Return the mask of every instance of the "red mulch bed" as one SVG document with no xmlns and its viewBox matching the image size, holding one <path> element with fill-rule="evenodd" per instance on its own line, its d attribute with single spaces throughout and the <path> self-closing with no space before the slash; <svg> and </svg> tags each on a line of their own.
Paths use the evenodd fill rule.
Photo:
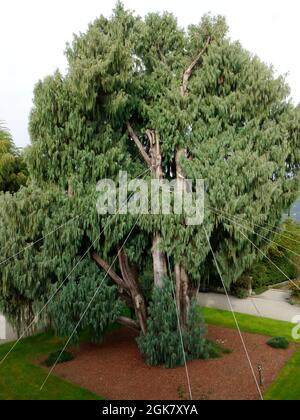
<svg viewBox="0 0 300 420">
<path fill-rule="evenodd" d="M 66 363 L 58 365 L 54 370 L 57 375 L 109 399 L 116 400 L 164 400 L 189 399 L 185 368 L 167 369 L 163 367 L 150 367 L 146 365 L 137 347 L 135 340 L 135 333 L 129 330 L 123 329 L 108 334 L 105 340 L 101 345 L 87 344 L 81 345 L 79 349 L 72 349 L 76 359 Z M 199 360 L 188 362 L 188 368 L 193 396 L 194 400 L 254 400 L 260 398 L 239 336 L 236 330 L 209 326 L 209 338 L 215 341 L 220 340 L 225 347 L 233 350 L 232 354 L 227 354 L 219 358 L 206 361 Z M 258 378 L 258 363 L 263 365 L 264 391 L 274 380 L 287 361 L 295 351 L 296 345 L 291 344 L 288 350 L 276 350 L 266 345 L 267 337 L 246 333 L 242 333 L 253 365 Z"/>
</svg>

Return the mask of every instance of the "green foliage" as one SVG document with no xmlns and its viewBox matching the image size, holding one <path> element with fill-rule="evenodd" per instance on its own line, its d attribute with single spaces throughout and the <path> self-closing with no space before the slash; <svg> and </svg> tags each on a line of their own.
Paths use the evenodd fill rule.
<svg viewBox="0 0 300 420">
<path fill-rule="evenodd" d="M 298 283 L 292 284 L 290 285 L 289 289 L 291 293 L 291 297 L 289 301 L 292 305 L 296 304 L 300 304 L 300 281 L 296 282 Z"/>
<path fill-rule="evenodd" d="M 89 25 L 86 32 L 77 35 L 67 47 L 68 72 L 64 75 L 56 72 L 36 84 L 29 126 L 32 145 L 26 155 L 30 184 L 12 196 L 8 194 L 0 196 L 0 261 L 19 254 L 0 266 L 0 307 L 6 315 L 20 325 L 31 321 L 83 255 L 87 268 L 92 264 L 88 250 L 89 246 L 109 263 L 113 261 L 117 246 L 127 236 L 137 219 L 133 215 L 99 216 L 96 210 L 96 183 L 103 178 L 117 179 L 120 170 L 127 171 L 128 177 L 134 178 L 147 169 L 137 149 L 128 136 L 125 122 L 129 120 L 147 150 L 146 128 L 155 128 L 161 142 L 162 162 L 165 178 L 174 179 L 174 151 L 182 146 L 188 148 L 189 158 L 182 162 L 186 177 L 194 180 L 204 177 L 206 189 L 206 209 L 204 223 L 227 285 L 236 280 L 257 260 L 258 252 L 240 233 L 238 227 L 218 211 L 241 216 L 241 224 L 265 224 L 277 226 L 283 211 L 293 202 L 298 189 L 300 111 L 287 100 L 288 88 L 283 78 L 276 78 L 272 69 L 228 38 L 225 18 L 205 16 L 185 32 L 172 15 L 152 13 L 141 20 L 118 3 L 112 17 L 101 16 Z M 153 233 L 159 231 L 162 237 L 162 250 L 186 268 L 191 282 L 219 280 L 202 226 L 184 226 L 179 215 L 141 215 L 126 248 L 130 261 L 136 264 L 140 276 L 149 292 L 147 273 L 151 264 L 151 240 Z M 212 36 L 210 44 L 195 68 L 188 84 L 188 95 L 181 97 L 180 88 L 183 73 L 206 44 L 208 36 Z M 254 235 L 248 235 L 257 246 L 267 250 L 266 241 Z M 62 330 L 70 330 L 76 317 L 74 312 L 71 317 Z M 175 352 L 175 357 L 170 354 L 171 364 L 180 362 L 180 355 Z M 73 288 L 66 283 L 58 293 L 63 295 L 65 287 Z M 273 239 L 273 234 L 258 230 L 264 235 Z M 170 335 L 175 328 L 172 314 Z M 193 352 L 201 351 L 189 343 Z M 178 336 L 171 345 L 177 344 Z"/>
<path fill-rule="evenodd" d="M 50 367 L 56 364 L 57 363 L 64 363 L 73 360 L 74 358 L 73 354 L 69 352 L 65 351 L 58 350 L 54 352 L 52 352 L 50 353 L 45 361 L 46 366 Z"/>
<path fill-rule="evenodd" d="M 290 341 L 292 341 L 291 331 L 296 325 L 288 322 L 269 319 L 260 317 L 260 318 L 250 315 L 236 313 L 236 317 L 240 327 L 243 331 L 262 335 L 272 337 L 279 336 L 283 336 Z M 230 328 L 236 328 L 236 324 L 231 312 L 227 311 L 209 308 L 205 308 L 204 311 L 205 321 L 209 324 Z"/>
<path fill-rule="evenodd" d="M 27 171 L 25 163 L 23 158 L 15 147 L 11 136 L 9 131 L 0 124 L 0 191 L 5 191 L 16 192 L 21 186 L 26 184 L 27 178 Z"/>
<path fill-rule="evenodd" d="M 54 188 L 46 191 L 32 184 L 28 188 L 23 188 L 13 195 L 7 193 L 0 195 L 0 259 L 1 263 L 0 270 L 0 309 L 9 319 L 14 326 L 21 332 L 23 326 L 32 322 L 34 316 L 48 300 L 54 288 L 56 290 L 79 260 L 82 237 L 82 230 L 78 217 L 67 224 L 60 231 L 56 228 L 66 223 L 66 213 L 72 219 L 74 215 L 71 202 L 66 195 Z M 54 233 L 48 235 L 49 231 Z"/>
<path fill-rule="evenodd" d="M 222 356 L 223 355 L 232 353 L 232 350 L 223 346 L 218 343 L 211 341 L 207 341 L 209 353 L 209 358 L 218 358 Z"/>
<path fill-rule="evenodd" d="M 289 346 L 289 341 L 284 337 L 275 337 L 268 341 L 267 344 L 271 347 L 277 349 L 287 349 Z"/>
<path fill-rule="evenodd" d="M 69 281 L 62 291 L 50 305 L 49 311 L 54 329 L 57 335 L 62 336 L 72 337 L 72 342 L 79 342 L 80 332 L 88 330 L 92 338 L 98 342 L 102 340 L 103 334 L 108 327 L 115 322 L 116 318 L 121 315 L 123 306 L 121 302 L 117 297 L 116 286 L 109 286 L 103 275 L 99 275 L 99 271 L 96 266 L 84 261 L 79 268 L 75 278 Z M 83 317 L 80 323 L 78 321 Z"/>
<path fill-rule="evenodd" d="M 249 273 L 244 273 L 244 275 L 236 282 L 232 284 L 230 290 L 232 294 L 241 299 L 243 299 L 249 297 L 249 291 L 251 284 L 251 278 L 249 277 Z"/>
<path fill-rule="evenodd" d="M 195 301 L 192 304 L 189 314 L 187 329 L 182 331 L 182 343 L 181 338 L 177 315 L 176 305 L 173 294 L 173 287 L 170 280 L 166 280 L 165 284 L 163 288 L 154 288 L 151 301 L 149 307 L 149 314 L 147 328 L 147 335 L 138 337 L 138 344 L 141 351 L 145 356 L 148 364 L 153 365 L 164 364 L 168 369 L 184 363 L 184 355 L 182 345 L 184 348 L 186 360 L 209 357 L 208 343 L 205 338 L 206 332 L 206 328 L 201 315 Z"/>
<path fill-rule="evenodd" d="M 280 229 L 273 239 L 274 243 L 269 247 L 268 254 L 270 261 L 265 258 L 255 263 L 251 271 L 251 275 L 253 279 L 253 288 L 257 289 L 287 281 L 288 277 L 293 280 L 299 278 L 300 271 L 300 257 L 295 254 L 300 254 L 300 223 L 295 222 L 291 219 L 287 219 L 280 227 Z M 287 277 L 284 276 L 283 273 L 285 273 Z"/>
<path fill-rule="evenodd" d="M 203 315 L 196 302 L 196 297 L 191 302 L 191 307 L 189 311 L 188 317 L 188 321 L 186 329 L 184 332 L 183 337 L 184 346 L 187 360 L 200 359 L 207 359 L 210 355 L 210 351 L 211 347 L 205 337 L 206 337 L 207 330 Z"/>
<path fill-rule="evenodd" d="M 300 383 L 299 379 L 300 371 L 300 352 L 299 348 L 290 360 L 289 360 L 284 368 L 276 379 L 270 387 L 266 392 L 264 396 L 264 400 L 272 400 L 291 401 L 300 400 Z"/>
<path fill-rule="evenodd" d="M 67 382 L 55 375 L 51 375 L 48 380 L 46 386 L 41 390 L 41 385 L 45 379 L 45 369 L 40 367 L 34 362 L 43 356 L 56 351 L 63 346 L 63 342 L 51 333 L 46 333 L 33 336 L 20 340 L 14 350 L 1 366 L 0 383 L 0 400 L 98 400 L 103 398 L 89 391 L 71 383 Z M 13 343 L 0 344 L 0 361 L 4 358 L 10 350 Z"/>
</svg>

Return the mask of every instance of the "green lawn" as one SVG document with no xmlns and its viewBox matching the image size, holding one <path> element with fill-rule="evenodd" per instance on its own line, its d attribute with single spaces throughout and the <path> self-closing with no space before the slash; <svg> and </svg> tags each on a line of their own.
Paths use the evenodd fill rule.
<svg viewBox="0 0 300 420">
<path fill-rule="evenodd" d="M 267 391 L 263 397 L 267 400 L 300 400 L 300 348 L 289 361 L 276 380 Z M 238 322 L 242 331 L 260 334 L 273 337 L 278 336 L 285 337 L 292 342 L 291 331 L 294 325 L 287 322 L 278 321 L 241 314 L 236 314 Z M 207 308 L 205 308 L 204 311 L 206 322 L 209 324 L 233 328 L 236 328 L 235 323 L 231 312 Z"/>
<path fill-rule="evenodd" d="M 281 373 L 277 379 L 271 386 L 266 393 L 264 397 L 267 400 L 300 400 L 300 349 L 297 352 L 288 363 Z"/>
<path fill-rule="evenodd" d="M 0 400 L 18 399 L 29 400 L 47 399 L 78 400 L 90 400 L 101 399 L 101 397 L 52 375 L 41 392 L 40 387 L 47 375 L 47 371 L 33 364 L 32 361 L 42 355 L 45 356 L 51 352 L 62 347 L 62 342 L 49 333 L 39 335 L 22 340 L 0 367 Z M 270 388 L 265 395 L 265 399 L 278 400 L 300 400 L 300 348 Z M 236 314 L 240 326 L 242 331 L 270 336 L 283 336 L 291 340 L 292 323 L 278 321 L 241 314 Z M 205 308 L 204 313 L 207 323 L 232 328 L 236 328 L 231 312 L 213 309 Z M 0 345 L 0 361 L 11 348 L 11 343 Z"/>
<path fill-rule="evenodd" d="M 278 321 L 270 319 L 257 317 L 239 313 L 236 313 L 236 317 L 240 327 L 242 331 L 252 333 L 273 337 L 278 336 L 286 337 L 289 341 L 293 341 L 292 340 L 291 332 L 294 325 L 288 322 L 282 321 Z M 204 308 L 204 313 L 205 319 L 208 324 L 216 325 L 231 328 L 236 328 L 235 322 L 231 312 L 222 310 L 208 308 Z"/>
<path fill-rule="evenodd" d="M 0 367 L 0 400 L 92 400 L 101 399 L 100 397 L 86 390 L 65 381 L 55 376 L 51 375 L 42 391 L 39 390 L 46 377 L 47 371 L 33 364 L 32 361 L 41 355 L 47 355 L 48 353 L 61 348 L 61 342 L 50 334 L 41 334 L 20 341 L 13 351 Z M 11 343 L 0 345 L 0 361 L 4 357 L 11 347 Z"/>
</svg>

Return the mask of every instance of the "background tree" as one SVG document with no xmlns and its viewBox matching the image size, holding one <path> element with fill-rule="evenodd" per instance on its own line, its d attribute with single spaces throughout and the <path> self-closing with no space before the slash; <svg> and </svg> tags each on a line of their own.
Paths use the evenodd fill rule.
<svg viewBox="0 0 300 420">
<path fill-rule="evenodd" d="M 258 258 L 259 252 L 240 232 L 240 228 L 226 217 L 226 213 L 238 216 L 253 227 L 265 223 L 275 227 L 279 223 L 283 209 L 290 207 L 298 187 L 300 114 L 287 99 L 289 91 L 283 79 L 274 77 L 273 70 L 229 39 L 224 18 L 204 16 L 198 25 L 191 25 L 186 32 L 179 27 L 175 18 L 168 13 L 147 15 L 144 20 L 127 11 L 119 3 L 110 19 L 100 17 L 67 46 L 68 73 L 64 76 L 58 72 L 37 84 L 34 95 L 34 106 L 30 119 L 31 146 L 28 157 L 31 185 L 13 197 L 2 197 L 2 211 L 5 218 L 1 228 L 1 252 L 3 260 L 21 247 L 69 220 L 68 224 L 1 267 L 1 287 L 6 313 L 11 312 L 9 303 L 21 296 L 30 301 L 34 313 L 46 302 L 53 288 L 68 287 L 68 273 L 83 258 L 87 277 L 94 264 L 100 269 L 99 280 L 105 271 L 121 298 L 135 313 L 134 325 L 145 336 L 151 333 L 151 317 L 155 316 L 155 328 L 159 319 L 172 322 L 166 333 L 179 334 L 172 316 L 168 317 L 161 304 L 161 318 L 152 310 L 157 294 L 150 292 L 154 288 L 163 288 L 169 269 L 176 280 L 176 297 L 182 329 L 187 336 L 193 323 L 190 310 L 190 298 L 200 282 L 213 280 L 217 275 L 202 226 L 186 226 L 185 215 L 135 215 L 98 216 L 96 209 L 96 182 L 103 178 L 118 179 L 119 170 L 127 171 L 129 177 L 136 178 L 142 173 L 145 178 L 181 179 L 181 188 L 186 189 L 185 178 L 205 180 L 206 198 L 204 226 L 209 235 L 227 285 L 236 280 Z M 70 325 L 74 316 L 73 308 L 68 312 L 65 305 L 63 311 L 53 311 L 52 316 L 66 317 L 63 325 Z M 266 243 L 260 237 L 250 234 L 250 238 L 257 247 L 266 248 Z M 90 286 L 84 279 L 84 273 L 77 274 L 74 270 L 75 281 Z M 121 321 L 133 327 L 132 320 L 122 316 Z M 115 318 L 119 316 L 112 305 L 108 305 Z M 122 249 L 122 243 L 131 231 L 130 237 Z M 117 296 L 107 292 L 110 302 Z M 9 277 L 10 294 L 5 295 Z M 169 304 L 175 304 L 169 295 Z"/>
<path fill-rule="evenodd" d="M 27 176 L 27 172 L 25 164 L 23 159 L 18 150 L 16 149 L 9 131 L 2 125 L 0 123 L 0 191 L 9 191 L 14 192 L 18 190 L 21 186 L 26 184 Z"/>
</svg>

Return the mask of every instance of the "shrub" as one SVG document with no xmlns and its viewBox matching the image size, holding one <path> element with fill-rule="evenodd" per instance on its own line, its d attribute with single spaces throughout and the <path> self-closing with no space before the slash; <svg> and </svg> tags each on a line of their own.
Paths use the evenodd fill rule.
<svg viewBox="0 0 300 420">
<path fill-rule="evenodd" d="M 147 326 L 147 334 L 138 338 L 138 345 L 141 351 L 145 355 L 148 365 L 156 365 L 162 364 L 169 368 L 184 364 L 184 358 L 180 333 L 177 316 L 176 307 L 173 294 L 173 287 L 170 280 L 166 280 L 163 288 L 153 288 L 152 297 L 149 307 L 149 314 Z M 188 318 L 188 324 L 186 330 L 182 332 L 186 360 L 201 358 L 205 359 L 209 358 L 209 344 L 205 338 L 206 332 L 206 327 L 201 313 L 198 308 L 195 300 L 193 300 L 191 306 Z"/>
<path fill-rule="evenodd" d="M 290 289 L 292 297 L 293 298 L 297 301 L 298 300 L 300 304 L 300 288 L 299 290 L 300 284 L 297 288 L 296 284 L 294 285 L 295 284 L 291 285 L 289 289 Z"/>
<path fill-rule="evenodd" d="M 267 344 L 271 347 L 277 349 L 287 349 L 289 346 L 289 341 L 284 337 L 275 337 L 268 341 Z"/>
<path fill-rule="evenodd" d="M 74 358 L 73 354 L 69 352 L 58 350 L 59 351 L 57 351 L 50 353 L 45 361 L 46 366 L 50 367 L 54 365 L 56 363 L 64 363 L 73 360 Z"/>
<path fill-rule="evenodd" d="M 60 292 L 51 303 L 49 308 L 49 312 L 54 330 L 56 335 L 64 337 L 72 335 L 72 344 L 78 343 L 80 334 L 87 331 L 94 342 L 101 342 L 108 327 L 115 322 L 116 318 L 121 315 L 121 312 L 124 306 L 120 299 L 117 298 L 117 289 L 115 285 L 111 286 L 103 274 L 99 274 L 99 270 L 96 265 L 87 261 L 83 261 L 77 268 L 75 276 L 64 286 Z M 78 326 L 78 322 L 83 313 L 85 315 Z"/>
<path fill-rule="evenodd" d="M 221 357 L 224 354 L 230 354 L 232 353 L 232 349 L 227 348 L 220 344 L 216 342 L 210 341 L 207 342 L 208 346 L 209 358 L 213 359 Z"/>
<path fill-rule="evenodd" d="M 249 297 L 249 290 L 251 286 L 251 278 L 248 274 L 244 273 L 246 274 L 242 275 L 240 279 L 231 285 L 231 286 L 230 290 L 232 294 L 240 299 L 244 299 L 248 297 Z"/>
<path fill-rule="evenodd" d="M 237 298 L 241 299 L 245 299 L 249 297 L 249 293 L 248 290 L 239 288 L 237 289 L 236 290 L 234 294 Z"/>
</svg>

